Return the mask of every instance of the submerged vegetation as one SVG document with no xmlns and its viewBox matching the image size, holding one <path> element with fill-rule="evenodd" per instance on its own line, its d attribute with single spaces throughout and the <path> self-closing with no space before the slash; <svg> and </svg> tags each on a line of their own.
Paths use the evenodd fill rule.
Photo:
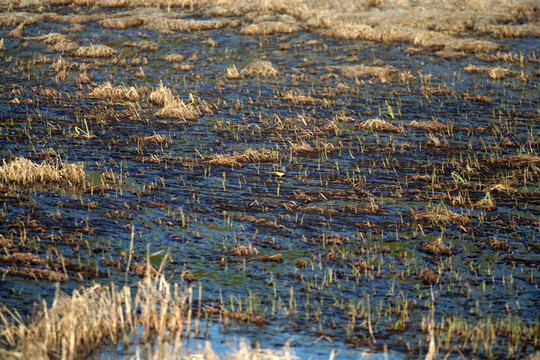
<svg viewBox="0 0 540 360">
<path fill-rule="evenodd" d="M 0 252 L 0 358 L 214 358 L 226 356 L 214 337 L 239 335 L 258 345 L 244 343 L 228 359 L 355 358 L 375 353 L 394 358 L 536 358 L 539 353 L 540 180 L 539 35 L 538 6 L 535 1 L 336 1 L 155 0 L 57 0 L 49 1 L 0 1 Z M 210 341 L 203 349 L 188 348 L 197 337 Z"/>
</svg>

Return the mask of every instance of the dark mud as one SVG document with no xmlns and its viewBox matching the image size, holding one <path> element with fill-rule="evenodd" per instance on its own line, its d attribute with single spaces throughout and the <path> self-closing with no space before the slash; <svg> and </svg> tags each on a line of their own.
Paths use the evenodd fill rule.
<svg viewBox="0 0 540 360">
<path fill-rule="evenodd" d="M 1 296 L 6 307 L 29 313 L 33 303 L 53 298 L 56 280 L 64 291 L 99 282 L 132 283 L 145 273 L 146 258 L 171 281 L 202 285 L 203 303 L 212 308 L 241 306 L 248 316 L 221 330 L 226 334 L 260 340 L 264 347 L 283 344 L 292 337 L 292 347 L 304 355 L 307 344 L 325 342 L 355 359 L 367 348 L 417 356 L 427 353 L 430 323 L 434 325 L 439 353 L 457 357 L 525 357 L 538 349 L 540 190 L 538 57 L 539 38 L 497 39 L 501 52 L 440 52 L 439 48 L 417 47 L 407 43 L 340 39 L 301 29 L 291 34 L 245 36 L 234 27 L 165 33 L 142 28 L 111 29 L 98 21 L 79 24 L 43 20 L 23 26 L 21 36 L 12 33 L 13 24 L 1 28 L 0 154 L 6 164 L 20 156 L 35 161 L 83 162 L 88 182 L 85 186 L 0 183 Z M 151 99 L 151 93 L 162 85 L 187 104 L 192 118 L 159 115 L 162 106 Z M 242 70 L 255 60 L 269 61 L 276 71 L 270 77 Z M 42 36 L 55 32 L 76 43 L 72 50 L 58 49 Z M 49 12 L 66 15 L 92 13 L 93 8 L 50 6 Z M 77 51 L 96 43 L 114 49 L 100 58 Z M 105 83 L 134 90 L 101 96 L 93 92 Z M 115 15 L 118 9 L 102 9 L 100 20 Z M 237 75 L 226 70 L 234 64 Z"/>
</svg>

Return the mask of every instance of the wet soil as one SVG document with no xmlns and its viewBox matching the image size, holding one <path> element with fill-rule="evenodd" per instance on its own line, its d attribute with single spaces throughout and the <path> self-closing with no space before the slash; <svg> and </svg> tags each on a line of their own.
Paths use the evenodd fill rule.
<svg viewBox="0 0 540 360">
<path fill-rule="evenodd" d="M 307 343 L 325 344 L 357 358 L 367 347 L 382 352 L 383 345 L 398 353 L 419 356 L 428 350 L 428 322 L 435 322 L 440 352 L 477 357 L 525 357 L 538 348 L 540 237 L 540 115 L 538 105 L 538 38 L 496 39 L 502 50 L 518 56 L 511 61 L 496 60 L 494 53 L 439 54 L 437 48 L 416 47 L 408 43 L 341 39 L 302 29 L 292 33 L 248 36 L 232 26 L 194 31 L 159 32 L 142 27 L 110 28 L 98 22 L 42 21 L 25 24 L 21 35 L 13 34 L 14 25 L 1 27 L 0 154 L 6 164 L 20 156 L 35 161 L 83 162 L 88 182 L 85 186 L 0 183 L 0 240 L 2 245 L 0 294 L 4 306 L 29 313 L 36 302 L 52 300 L 57 280 L 64 292 L 97 282 L 133 282 L 146 273 L 146 258 L 171 281 L 201 287 L 207 309 L 242 305 L 248 315 L 237 318 L 230 334 L 260 339 L 263 346 L 276 346 L 294 337 L 292 346 L 302 352 Z M 151 100 L 151 94 L 161 84 L 195 111 L 190 119 L 161 115 L 162 106 Z M 42 35 L 61 33 L 78 48 L 98 43 L 114 50 L 103 57 L 57 48 Z M 98 95 L 92 92 L 108 81 L 114 88 L 133 87 L 133 95 Z M 92 7 L 50 6 L 50 12 L 67 15 L 93 13 Z M 251 72 L 260 60 L 268 61 L 275 72 Z M 116 14 L 117 10 L 100 8 L 100 20 Z M 502 66 L 508 71 L 492 77 L 491 69 Z M 226 71 L 234 64 L 239 75 Z"/>
</svg>

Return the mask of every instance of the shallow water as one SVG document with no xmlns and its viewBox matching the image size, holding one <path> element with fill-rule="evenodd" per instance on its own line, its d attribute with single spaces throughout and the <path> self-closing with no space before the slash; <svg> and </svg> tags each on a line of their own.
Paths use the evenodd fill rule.
<svg viewBox="0 0 540 360">
<path fill-rule="evenodd" d="M 257 303 L 257 310 L 271 325 L 236 324 L 232 329 L 212 331 L 209 338 L 216 343 L 243 336 L 266 347 L 280 345 L 293 338 L 292 347 L 301 358 L 328 358 L 330 347 L 341 352 L 338 358 L 358 358 L 369 344 L 381 354 L 385 343 L 397 358 L 426 354 L 426 334 L 421 325 L 435 307 L 435 322 L 460 316 L 470 328 L 483 321 L 505 322 L 516 318 L 534 333 L 521 342 L 501 334 L 492 352 L 497 357 L 508 356 L 507 347 L 515 347 L 515 356 L 522 357 L 537 349 L 539 237 L 540 197 L 538 79 L 538 62 L 533 51 L 539 44 L 538 38 L 496 39 L 504 49 L 524 56 L 524 63 L 486 62 L 473 53 L 463 53 L 463 59 L 445 59 L 426 49 L 399 42 L 379 43 L 362 40 L 341 40 L 312 32 L 248 37 L 231 28 L 194 32 L 162 33 L 146 29 L 106 30 L 97 23 L 85 23 L 82 32 L 70 32 L 66 23 L 44 22 L 24 26 L 24 39 L 9 37 L 10 27 L 0 29 L 0 38 L 4 40 L 0 102 L 0 155 L 7 161 L 21 155 L 37 162 L 57 156 L 69 162 L 83 162 L 91 188 L 84 190 L 37 186 L 29 189 L 1 187 L 0 233 L 17 244 L 8 251 L 30 252 L 56 263 L 61 256 L 99 270 L 101 277 L 79 280 L 73 271 L 61 286 L 65 292 L 94 281 L 123 283 L 125 274 L 102 260 L 126 262 L 133 233 L 135 259 L 159 267 L 166 253 L 165 273 L 170 282 L 181 282 L 181 273 L 188 269 L 202 286 L 204 302 Z M 0 285 L 4 305 L 27 313 L 39 299 L 53 300 L 55 285 L 46 281 L 31 280 L 6 273 Z M 161 83 L 187 102 L 193 96 L 209 105 L 194 122 L 157 117 L 147 94 Z M 96 59 L 59 52 L 33 37 L 51 32 L 66 33 L 81 45 L 104 44 L 120 52 L 115 58 Z M 104 81 L 142 88 L 139 102 L 90 98 L 88 94 Z M 280 156 L 275 162 L 245 161 L 240 168 L 208 164 L 211 155 L 241 153 L 249 148 Z M 270 60 L 280 76 L 224 79 L 227 67 L 233 64 L 240 70 L 256 59 Z M 343 66 L 362 65 L 392 66 L 398 71 L 387 77 L 348 77 Z M 446 209 L 468 217 L 464 220 L 434 222 L 415 218 L 420 211 Z M 485 73 L 469 73 L 463 69 L 468 65 L 493 67 L 500 64 L 515 73 L 503 79 L 492 79 Z M 489 355 L 456 336 L 442 353 L 459 350 L 480 357 Z M 363 129 L 364 122 L 378 117 L 395 126 L 396 132 Z M 182 53 L 191 69 L 182 71 L 163 59 L 171 53 Z M 412 121 L 432 121 L 443 124 L 443 130 L 432 132 L 410 126 Z M 160 45 L 156 51 L 137 50 L 124 42 L 148 40 Z M 352 309 L 369 309 L 375 341 L 369 333 L 365 312 L 354 323 Z M 257 248 L 255 254 L 240 256 L 231 251 L 237 244 Z M 439 238 L 450 254 L 436 254 L 427 248 Z M 473 205 L 488 197 L 494 199 L 496 208 L 486 209 Z M 111 170 L 121 182 L 107 182 L 101 175 Z M 61 58 L 68 62 L 63 73 L 51 66 Z M 282 262 L 263 261 L 262 255 L 282 255 Z M 83 68 L 91 79 L 88 83 L 76 83 Z M 510 157 L 521 153 L 532 156 L 524 164 Z M 162 143 L 142 138 L 156 134 L 166 137 Z M 309 151 L 294 150 L 302 141 L 312 146 Z M 510 191 L 496 191 L 496 184 L 510 184 Z M 287 92 L 312 97 L 286 99 Z M 54 11 L 70 13 L 71 8 L 51 7 Z M 271 173 L 286 166 L 283 178 Z M 87 126 L 94 138 L 80 136 Z M 399 81 L 407 71 L 415 78 Z M 291 288 L 295 307 L 290 314 Z M 3 269 L 18 265 L 3 261 Z M 91 13 L 93 9 L 82 7 L 78 11 Z M 431 281 L 422 271 L 431 269 Z M 134 76 L 141 68 L 146 76 Z"/>
</svg>

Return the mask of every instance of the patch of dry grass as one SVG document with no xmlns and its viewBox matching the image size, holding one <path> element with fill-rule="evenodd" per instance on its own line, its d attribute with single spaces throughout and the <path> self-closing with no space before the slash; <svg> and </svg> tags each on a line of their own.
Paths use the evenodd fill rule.
<svg viewBox="0 0 540 360">
<path fill-rule="evenodd" d="M 243 77 L 240 73 L 235 65 L 234 64 L 229 66 L 228 66 L 226 70 L 226 74 L 223 76 L 227 79 L 239 79 Z"/>
<path fill-rule="evenodd" d="M 248 77 L 274 77 L 279 75 L 279 72 L 275 69 L 273 65 L 270 61 L 260 60 L 255 60 L 250 63 L 243 69 L 240 71 L 241 75 Z"/>
<path fill-rule="evenodd" d="M 283 34 L 289 34 L 297 32 L 301 29 L 298 25 L 285 22 L 281 21 L 262 21 L 262 22 L 250 24 L 242 28 L 240 32 L 246 35 L 260 35 Z"/>
<path fill-rule="evenodd" d="M 422 121 L 418 122 L 414 120 L 412 122 L 408 124 L 411 127 L 418 129 L 426 130 L 432 132 L 439 132 L 447 130 L 447 125 L 437 121 Z"/>
<path fill-rule="evenodd" d="M 391 132 L 403 132 L 403 129 L 400 128 L 390 123 L 385 120 L 377 118 L 375 118 L 363 122 L 359 124 L 358 125 L 359 128 L 368 130 L 372 131 Z"/>
<path fill-rule="evenodd" d="M 98 44 L 98 45 L 83 46 L 79 48 L 72 54 L 77 57 L 96 58 L 110 58 L 115 57 L 120 54 L 118 51 L 109 47 L 105 45 Z"/>
<path fill-rule="evenodd" d="M 442 208 L 436 208 L 423 211 L 412 211 L 412 219 L 415 221 L 426 222 L 430 222 L 436 224 L 452 224 L 454 223 L 467 225 L 472 223 L 472 220 L 468 216 L 455 213 L 450 210 Z"/>
<path fill-rule="evenodd" d="M 382 66 L 375 66 L 365 65 L 354 65 L 346 66 L 330 67 L 329 70 L 337 70 L 344 76 L 350 78 L 375 78 L 379 79 L 383 81 L 387 81 L 392 75 L 398 72 L 396 68 L 390 65 Z"/>
<path fill-rule="evenodd" d="M 0 168 L 0 184 L 19 186 L 26 187 L 36 185 L 56 185 L 65 184 L 72 187 L 80 187 L 86 185 L 86 176 L 83 163 L 70 163 L 60 160 L 53 162 L 44 161 L 39 164 L 23 157 L 18 157 L 13 160 L 8 162 L 4 159 L 3 164 Z"/>
<path fill-rule="evenodd" d="M 226 166 L 233 167 L 242 167 L 242 164 L 248 162 L 277 162 L 280 160 L 280 156 L 278 154 L 272 153 L 266 150 L 254 150 L 250 148 L 241 153 L 236 153 L 231 155 L 221 154 L 212 155 L 205 159 L 206 163 L 213 165 Z"/>
<path fill-rule="evenodd" d="M 122 84 L 117 86 L 112 85 L 110 82 L 105 82 L 92 90 L 88 95 L 89 96 L 95 98 L 104 100 L 117 101 L 139 101 L 141 97 L 138 89 L 132 86 L 129 88 Z"/>
<path fill-rule="evenodd" d="M 510 76 L 514 76 L 518 73 L 509 69 L 498 66 L 496 67 L 481 66 L 469 65 L 464 68 L 467 73 L 474 74 L 487 74 L 490 78 L 498 80 L 506 78 Z"/>
<path fill-rule="evenodd" d="M 201 20 L 189 19 L 190 20 L 182 19 L 171 19 L 167 21 L 167 26 L 169 30 L 174 31 L 192 31 L 190 32 L 209 30 L 219 29 L 229 25 L 230 21 L 222 19 Z"/>
</svg>

